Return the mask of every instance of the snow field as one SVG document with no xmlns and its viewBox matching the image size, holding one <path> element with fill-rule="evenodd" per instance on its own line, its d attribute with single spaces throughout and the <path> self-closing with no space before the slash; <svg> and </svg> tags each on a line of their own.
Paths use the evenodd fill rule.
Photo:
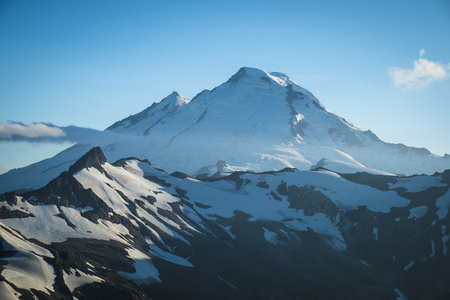
<svg viewBox="0 0 450 300">
<path fill-rule="evenodd" d="M 42 256 L 53 257 L 49 251 L 39 246 L 26 241 L 17 234 L 12 234 L 2 225 L 0 229 L 0 234 L 4 240 L 3 245 L 6 250 L 15 250 L 20 251 L 16 255 L 4 258 L 9 264 L 4 265 L 4 269 L 0 274 L 17 287 L 23 289 L 35 289 L 50 295 L 49 291 L 54 291 L 53 285 L 56 277 L 52 266 L 45 261 Z M 7 297 L 13 297 L 9 292 Z M 7 286 L 6 290 L 10 290 Z"/>
<path fill-rule="evenodd" d="M 83 272 L 83 271 L 71 268 L 70 270 L 70 274 L 63 270 L 63 275 L 64 281 L 68 288 L 73 292 L 75 288 L 77 288 L 83 285 L 92 283 L 97 282 L 103 282 L 104 280 L 94 275 L 90 275 Z M 78 276 L 74 274 L 78 273 Z"/>
</svg>

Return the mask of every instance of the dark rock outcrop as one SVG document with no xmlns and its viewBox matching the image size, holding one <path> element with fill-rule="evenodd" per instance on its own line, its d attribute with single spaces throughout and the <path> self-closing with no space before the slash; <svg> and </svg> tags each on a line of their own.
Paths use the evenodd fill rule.
<svg viewBox="0 0 450 300">
<path fill-rule="evenodd" d="M 90 150 L 78 160 L 77 159 L 76 163 L 71 166 L 68 171 L 69 174 L 73 174 L 85 168 L 88 168 L 93 167 L 102 170 L 102 169 L 101 165 L 107 161 L 105 156 L 103 152 L 100 147 L 95 147 Z"/>
</svg>

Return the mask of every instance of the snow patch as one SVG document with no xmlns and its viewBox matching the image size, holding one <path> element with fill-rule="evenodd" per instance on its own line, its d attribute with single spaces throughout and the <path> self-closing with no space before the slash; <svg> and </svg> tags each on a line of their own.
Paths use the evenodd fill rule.
<svg viewBox="0 0 450 300">
<path fill-rule="evenodd" d="M 155 255 L 164 260 L 183 266 L 189 267 L 193 267 L 193 266 L 187 259 L 165 251 L 161 249 L 155 244 L 152 242 L 150 238 L 146 238 L 146 242 L 149 244 L 150 248 L 149 252 L 154 255 Z"/>
<path fill-rule="evenodd" d="M 20 233 L 27 238 L 34 238 L 46 244 L 50 244 L 54 242 L 62 242 L 70 238 L 92 238 L 104 240 L 111 239 L 127 243 L 129 243 L 122 238 L 129 233 L 128 229 L 122 225 L 113 223 L 105 220 L 101 220 L 96 224 L 81 216 L 82 209 L 76 209 L 69 207 L 57 207 L 54 205 L 46 205 L 39 203 L 35 206 L 23 201 L 20 205 L 24 207 L 28 212 L 33 214 L 35 217 L 3 219 L 0 222 L 12 228 L 20 228 Z M 65 216 L 76 227 L 74 228 L 69 226 L 64 219 L 58 217 L 61 209 Z"/>
<path fill-rule="evenodd" d="M 431 253 L 430 257 L 432 258 L 434 257 L 436 252 L 435 251 L 435 243 L 431 238 Z"/>
<path fill-rule="evenodd" d="M 344 174 L 351 174 L 360 172 L 364 172 L 375 175 L 395 176 L 395 174 L 379 170 L 373 168 L 369 168 L 362 164 L 358 162 L 349 156 L 350 161 L 344 161 L 334 160 L 322 159 L 315 165 L 310 168 L 322 167 L 326 169 L 337 173 Z"/>
<path fill-rule="evenodd" d="M 70 274 L 64 270 L 63 271 L 63 275 L 64 281 L 68 288 L 73 292 L 75 288 L 79 287 L 86 284 L 90 284 L 94 282 L 104 282 L 104 280 L 94 275 L 90 275 L 83 272 L 83 271 L 71 268 L 70 270 Z M 74 274 L 78 273 L 78 276 Z"/>
<path fill-rule="evenodd" d="M 408 192 L 415 193 L 423 191 L 428 189 L 432 187 L 442 187 L 447 185 L 440 181 L 442 177 L 427 176 L 422 175 L 406 178 L 397 178 L 395 184 L 389 183 L 389 189 L 395 189 L 400 187 L 405 188 Z"/>
<path fill-rule="evenodd" d="M 450 238 L 450 236 L 449 234 L 445 234 L 447 226 L 448 225 L 442 225 L 441 228 L 441 234 L 443 235 L 441 239 L 443 246 L 443 254 L 446 255 L 447 255 L 448 251 L 446 244 L 446 242 L 448 242 Z"/>
<path fill-rule="evenodd" d="M 223 226 L 223 229 L 228 233 L 231 238 L 236 239 L 236 235 L 232 233 L 231 229 L 232 225 L 228 225 L 230 226 Z"/>
<path fill-rule="evenodd" d="M 373 234 L 376 241 L 378 241 L 378 228 L 373 228 L 372 234 Z"/>
<path fill-rule="evenodd" d="M 360 261 L 363 265 L 368 266 L 370 266 L 368 262 L 360 259 Z"/>
<path fill-rule="evenodd" d="M 274 245 L 277 245 L 278 243 L 277 234 L 274 232 L 270 231 L 267 229 L 263 227 L 264 233 L 264 238 L 270 243 Z"/>
<path fill-rule="evenodd" d="M 128 252 L 128 257 L 134 261 L 134 266 L 136 270 L 134 273 L 130 273 L 122 271 L 117 272 L 121 275 L 132 280 L 138 284 L 146 284 L 156 282 L 161 282 L 158 269 L 154 266 L 152 262 L 150 257 L 137 249 L 129 248 L 125 250 Z"/>
<path fill-rule="evenodd" d="M 398 297 L 397 295 L 396 300 L 408 300 L 404 294 L 397 288 L 396 288 L 393 290 L 397 293 Z"/>
<path fill-rule="evenodd" d="M 446 234 L 448 235 L 443 235 L 441 239 L 443 246 L 443 255 L 447 255 L 448 251 L 448 247 L 447 249 L 446 243 L 450 240 L 450 235 Z"/>
<path fill-rule="evenodd" d="M 56 277 L 52 266 L 47 263 L 42 257 L 33 254 L 29 252 L 21 252 L 11 257 L 5 258 L 8 262 L 1 274 L 4 277 L 18 288 L 30 290 L 31 289 L 35 289 L 50 295 L 49 291 L 54 291 L 53 285 Z"/>
<path fill-rule="evenodd" d="M 0 237 L 4 240 L 2 244 L 4 250 L 14 250 L 30 252 L 37 255 L 49 257 L 54 258 L 50 251 L 31 242 L 24 240 L 19 234 L 12 230 L 4 230 L 3 226 L 0 225 Z"/>
<path fill-rule="evenodd" d="M 428 211 L 428 207 L 426 206 L 417 206 L 419 207 L 412 208 L 408 211 L 411 213 L 409 214 L 408 219 L 418 219 L 426 215 L 427 211 Z"/>
<path fill-rule="evenodd" d="M 409 261 L 411 262 L 402 269 L 406 271 L 413 267 L 413 265 L 416 263 L 413 261 Z"/>
<path fill-rule="evenodd" d="M 3 281 L 0 281 L 0 299 L 5 300 L 19 300 L 21 295 L 21 294 L 17 292 L 7 283 Z"/>
<path fill-rule="evenodd" d="M 448 213 L 450 205 L 450 189 L 447 193 L 440 197 L 436 200 L 436 206 L 438 209 L 436 212 L 437 217 L 438 215 L 439 220 L 445 219 Z"/>
</svg>

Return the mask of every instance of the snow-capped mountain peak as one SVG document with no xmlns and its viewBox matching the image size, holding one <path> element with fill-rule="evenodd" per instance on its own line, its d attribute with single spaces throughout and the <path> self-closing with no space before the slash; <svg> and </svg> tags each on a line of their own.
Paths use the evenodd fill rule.
<svg viewBox="0 0 450 300">
<path fill-rule="evenodd" d="M 233 75 L 227 82 L 228 83 L 245 83 L 257 81 L 261 81 L 265 82 L 270 83 L 268 80 L 271 76 L 266 72 L 259 69 L 247 67 L 243 67 L 238 70 L 238 72 Z"/>
<path fill-rule="evenodd" d="M 393 173 L 409 174 L 423 172 L 411 171 L 403 147 L 384 143 L 371 132 L 361 130 L 342 118 L 326 110 L 314 95 L 294 82 L 288 75 L 278 72 L 268 72 L 255 68 L 243 67 L 226 82 L 210 91 L 206 90 L 200 93 L 190 102 L 173 112 L 159 116 L 156 123 L 154 118 L 141 119 L 139 124 L 117 129 L 110 126 L 111 131 L 147 136 L 153 146 L 146 149 L 147 153 L 156 153 L 147 159 L 171 172 L 181 171 L 191 175 L 207 169 L 213 173 L 218 161 L 224 161 L 230 170 L 245 170 L 264 171 L 293 167 L 301 169 L 308 169 L 324 158 L 330 161 L 342 163 L 355 169 L 369 171 L 378 169 Z M 407 147 L 415 157 L 416 150 Z M 164 99 L 156 107 L 164 107 Z M 432 172 L 439 170 L 434 163 Z"/>
<path fill-rule="evenodd" d="M 318 103 L 320 103 L 318 99 L 310 92 L 300 86 L 290 78 L 287 74 L 279 72 L 267 72 L 256 68 L 246 67 L 241 67 L 239 71 L 230 78 L 226 83 L 231 84 L 242 84 L 251 85 L 264 83 L 267 84 L 273 84 L 278 85 L 282 87 L 287 87 L 294 92 L 301 93 L 312 99 Z"/>
<path fill-rule="evenodd" d="M 264 82 L 270 84 L 275 83 L 285 87 L 290 84 L 295 84 L 286 74 L 278 72 L 268 72 L 255 68 L 247 67 L 243 67 L 226 82 L 228 83 L 246 83 L 246 84 L 254 82 Z"/>
<path fill-rule="evenodd" d="M 211 176 L 218 173 L 248 170 L 258 172 L 295 168 L 307 171 L 323 159 L 337 170 L 344 169 L 348 172 L 363 172 L 383 174 L 430 174 L 450 168 L 450 159 L 431 154 L 427 150 L 382 142 L 372 131 L 364 131 L 329 111 L 308 91 L 297 84 L 285 74 L 243 67 L 226 82 L 211 90 L 205 90 L 194 97 L 191 101 L 174 92 L 159 102 L 110 126 L 107 130 L 121 134 L 114 141 L 105 134 L 105 138 L 86 145 L 77 145 L 48 160 L 36 164 L 25 170 L 15 170 L 0 176 L 0 191 L 7 191 L 39 187 L 54 178 L 80 155 L 95 146 L 100 146 L 109 162 L 125 157 L 138 157 L 149 160 L 155 167 L 161 168 L 171 173 L 177 171 L 192 175 Z"/>
<path fill-rule="evenodd" d="M 179 92 L 174 91 L 160 102 L 160 105 L 163 105 L 165 109 L 169 111 L 173 111 L 181 108 L 188 104 L 190 101 L 189 99 L 185 98 L 178 93 Z"/>
</svg>

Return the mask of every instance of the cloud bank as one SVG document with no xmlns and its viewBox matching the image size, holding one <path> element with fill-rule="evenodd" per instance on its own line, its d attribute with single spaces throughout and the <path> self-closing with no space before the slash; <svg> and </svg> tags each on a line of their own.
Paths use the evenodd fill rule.
<svg viewBox="0 0 450 300">
<path fill-rule="evenodd" d="M 25 139 L 46 138 L 58 138 L 63 137 L 66 135 L 63 130 L 59 128 L 54 126 L 41 123 L 26 124 L 16 123 L 0 123 L 0 140 L 10 139 L 14 139 L 20 137 Z"/>
<path fill-rule="evenodd" d="M 39 142 L 59 143 L 64 142 L 90 142 L 110 134 L 110 133 L 93 129 L 74 126 L 59 127 L 52 124 L 40 123 L 25 124 L 21 123 L 0 123 L 0 141 L 16 141 Z"/>
<path fill-rule="evenodd" d="M 425 87 L 429 85 L 434 82 L 444 80 L 450 77 L 450 66 L 444 66 L 437 62 L 430 61 L 424 58 L 422 58 L 425 53 L 425 49 L 421 49 L 419 53 L 421 58 L 415 61 L 413 69 L 404 69 L 397 67 L 392 67 L 388 68 L 388 73 L 391 78 L 392 82 L 397 88 L 406 90 L 413 89 L 417 89 Z"/>
</svg>

